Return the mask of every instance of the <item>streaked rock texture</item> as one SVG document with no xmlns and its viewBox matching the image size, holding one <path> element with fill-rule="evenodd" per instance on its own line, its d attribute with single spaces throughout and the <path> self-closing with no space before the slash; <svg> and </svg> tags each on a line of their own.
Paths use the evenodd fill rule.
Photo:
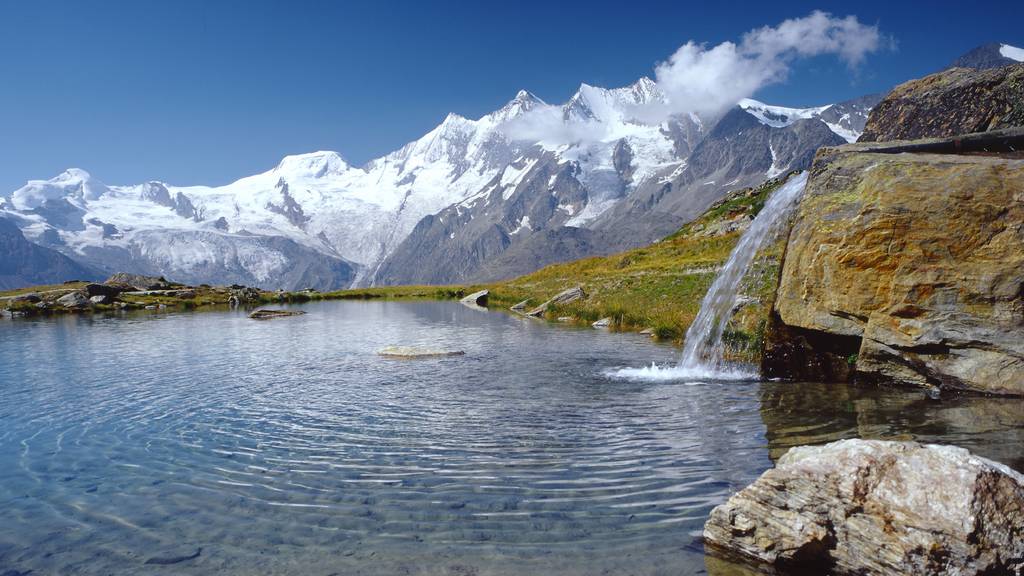
<svg viewBox="0 0 1024 576">
<path fill-rule="evenodd" d="M 1024 126 L 1024 63 L 983 70 L 964 68 L 953 68 L 899 85 L 872 109 L 859 142 L 877 142 L 951 136 Z"/>
<path fill-rule="evenodd" d="M 847 379 L 852 373 L 933 388 L 966 389 L 994 393 L 1024 394 L 1024 160 L 1017 155 L 893 154 L 906 146 L 859 144 L 824 150 L 818 155 L 788 241 L 763 368 L 768 377 Z M 822 368 L 817 373 L 799 372 L 801 366 Z M 1006 138 L 1021 138 L 1024 131 Z"/>
<path fill-rule="evenodd" d="M 822 446 L 793 448 L 758 480 L 713 510 L 704 529 L 704 539 L 714 553 L 766 563 L 796 573 L 931 575 L 1015 574 L 1024 569 L 1024 477 L 1004 466 L 973 455 L 961 448 L 902 442 L 845 440 Z"/>
</svg>

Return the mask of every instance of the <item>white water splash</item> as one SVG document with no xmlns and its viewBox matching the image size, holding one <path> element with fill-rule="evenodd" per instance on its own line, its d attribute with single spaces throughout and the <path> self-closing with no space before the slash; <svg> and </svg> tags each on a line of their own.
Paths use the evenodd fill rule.
<svg viewBox="0 0 1024 576">
<path fill-rule="evenodd" d="M 749 228 L 741 238 L 702 301 L 700 312 L 687 331 L 681 361 L 677 366 L 653 366 L 642 368 L 625 368 L 609 372 L 610 376 L 634 380 L 745 380 L 756 379 L 760 376 L 753 367 L 725 362 L 722 335 L 736 307 L 741 283 L 756 255 L 767 239 L 773 236 L 797 204 L 806 184 L 807 174 L 802 173 L 791 178 L 772 194 Z"/>
</svg>

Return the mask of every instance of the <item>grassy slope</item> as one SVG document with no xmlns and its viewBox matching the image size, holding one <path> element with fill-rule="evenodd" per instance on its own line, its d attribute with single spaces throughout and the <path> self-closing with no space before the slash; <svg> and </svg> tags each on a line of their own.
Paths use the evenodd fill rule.
<svg viewBox="0 0 1024 576">
<path fill-rule="evenodd" d="M 549 266 L 529 275 L 489 286 L 492 305 L 508 306 L 526 299 L 530 305 L 537 305 L 565 288 L 580 285 L 588 295 L 586 299 L 568 305 L 551 307 L 548 318 L 571 317 L 573 322 L 592 322 L 601 318 L 611 317 L 614 328 L 626 330 L 652 329 L 659 339 L 680 340 L 699 310 L 701 301 L 715 276 L 742 234 L 742 229 L 730 231 L 730 224 L 750 219 L 759 212 L 768 196 L 782 182 L 774 181 L 756 189 L 737 191 L 671 236 L 650 246 L 604 257 L 598 257 Z M 753 300 L 738 311 L 727 335 L 740 357 L 756 357 L 776 286 L 783 243 L 776 242 L 762 250 L 745 282 L 742 293 Z"/>
<path fill-rule="evenodd" d="M 507 307 L 524 300 L 531 306 L 538 305 L 564 289 L 580 285 L 588 295 L 586 299 L 566 305 L 550 307 L 548 319 L 568 318 L 570 322 L 589 323 L 601 318 L 612 317 L 612 328 L 620 330 L 652 330 L 659 339 L 680 341 L 699 310 L 700 304 L 719 267 L 726 259 L 742 233 L 742 223 L 747 223 L 760 211 L 767 197 L 782 181 L 773 181 L 758 188 L 737 191 L 712 207 L 698 219 L 667 238 L 650 246 L 604 257 L 595 257 L 546 267 L 534 273 L 511 280 L 485 285 L 461 286 L 399 286 L 325 292 L 262 292 L 259 304 L 334 299 L 454 299 L 476 290 L 488 288 L 492 308 Z M 776 242 L 761 252 L 742 292 L 753 300 L 738 311 L 727 334 L 738 356 L 751 359 L 757 355 L 778 275 L 782 245 Z M 186 299 L 162 296 L 127 296 L 123 298 L 133 308 L 163 304 L 169 308 L 226 307 L 229 294 L 225 290 L 203 286 L 196 289 L 196 298 Z M 0 298 L 32 292 L 39 293 L 51 301 L 70 290 L 83 287 L 85 283 L 70 283 L 65 285 L 43 286 L 0 292 Z M 38 313 L 33 307 L 8 305 L 27 313 Z M 99 306 L 97 311 L 113 307 Z"/>
</svg>

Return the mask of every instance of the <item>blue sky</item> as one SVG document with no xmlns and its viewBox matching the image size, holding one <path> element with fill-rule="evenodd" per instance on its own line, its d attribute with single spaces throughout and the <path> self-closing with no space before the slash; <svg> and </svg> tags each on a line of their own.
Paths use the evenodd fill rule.
<svg viewBox="0 0 1024 576">
<path fill-rule="evenodd" d="M 194 1 L 158 2 L 83 1 L 65 2 L 0 0 L 0 194 L 8 193 L 29 179 L 50 178 L 69 166 L 83 168 L 107 184 L 131 184 L 154 178 L 180 185 L 219 184 L 271 168 L 283 155 L 331 148 L 356 165 L 394 149 L 432 129 L 450 110 L 472 118 L 499 107 L 523 87 L 554 104 L 566 100 L 581 82 L 609 87 L 630 84 L 689 40 L 713 44 L 738 40 L 745 31 L 822 9 L 841 17 L 851 13 L 895 40 L 896 48 L 871 55 L 855 74 L 831 55 L 799 61 L 785 83 L 767 87 L 755 96 L 771 103 L 800 106 L 821 104 L 885 90 L 902 81 L 935 71 L 977 44 L 995 41 L 1024 46 L 1024 2 L 862 2 L 850 3 L 758 2 L 744 6 L 730 2 L 570 2 L 376 1 L 372 2 Z"/>
</svg>

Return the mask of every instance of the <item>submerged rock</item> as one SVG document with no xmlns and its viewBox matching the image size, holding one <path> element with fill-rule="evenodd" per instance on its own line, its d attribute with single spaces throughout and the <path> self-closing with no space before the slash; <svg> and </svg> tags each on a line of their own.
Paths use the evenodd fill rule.
<svg viewBox="0 0 1024 576">
<path fill-rule="evenodd" d="M 489 296 L 489 290 L 482 290 L 471 294 L 461 299 L 460 298 L 460 303 L 473 306 L 485 308 L 487 307 Z"/>
<path fill-rule="evenodd" d="M 1010 149 L 1024 144 L 1024 129 L 957 139 L 965 146 L 990 150 L 984 154 L 892 153 L 922 148 L 940 150 L 952 141 L 852 145 L 819 151 L 789 238 L 762 365 L 765 376 L 799 379 L 848 379 L 853 375 L 938 389 L 964 389 L 991 393 L 1024 394 L 1024 200 L 1024 161 Z"/>
<path fill-rule="evenodd" d="M 249 314 L 249 318 L 260 320 L 301 315 L 305 314 L 305 311 L 299 310 L 286 310 L 264 309 L 260 309 Z"/>
<path fill-rule="evenodd" d="M 439 348 L 407 346 L 389 346 L 379 351 L 378 354 L 385 357 L 406 358 L 421 358 L 438 357 L 457 356 L 464 355 L 465 351 Z"/>
<path fill-rule="evenodd" d="M 803 573 L 929 575 L 1020 574 L 1024 566 L 1024 477 L 1004 466 L 976 456 L 961 448 L 902 442 L 845 440 L 821 446 L 794 447 L 778 461 L 778 466 L 713 510 L 704 528 L 704 539 L 712 553 L 770 564 L 778 568 Z"/>
<path fill-rule="evenodd" d="M 558 304 L 567 304 L 585 298 L 586 295 L 581 286 L 577 286 L 563 291 L 534 309 L 526 313 L 528 315 L 538 317 L 543 315 L 551 305 Z"/>
</svg>

